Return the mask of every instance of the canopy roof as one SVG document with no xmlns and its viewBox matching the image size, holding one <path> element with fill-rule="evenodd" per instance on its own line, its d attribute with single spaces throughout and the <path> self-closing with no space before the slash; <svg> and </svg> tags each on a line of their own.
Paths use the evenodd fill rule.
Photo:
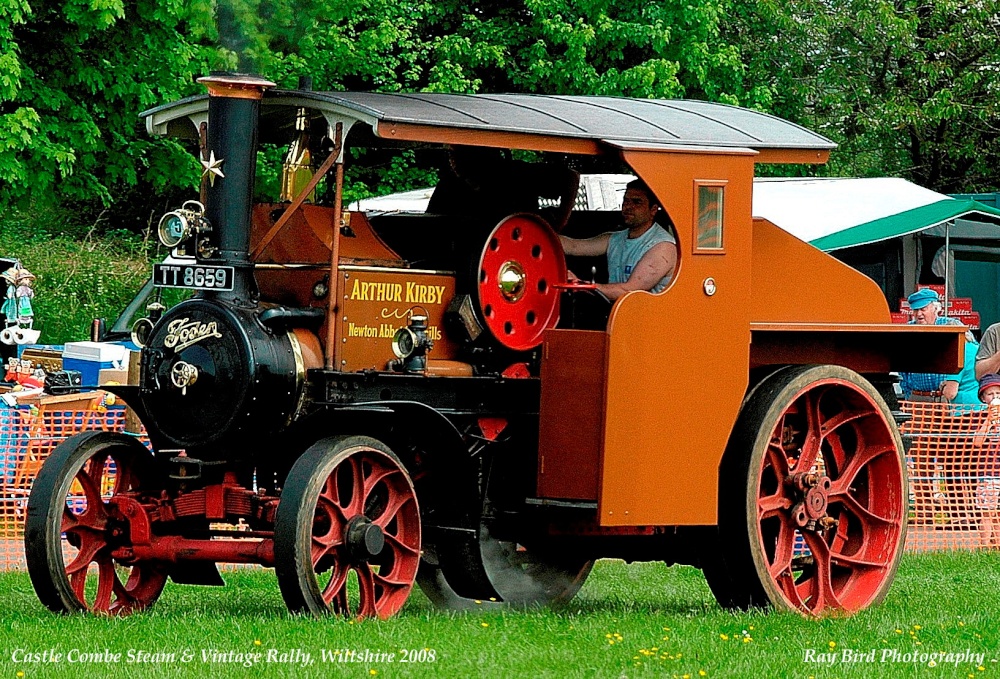
<svg viewBox="0 0 1000 679">
<path fill-rule="evenodd" d="M 733 106 L 693 100 L 659 100 L 603 97 L 514 94 L 470 94 L 331 92 L 274 90 L 265 92 L 262 110 L 262 129 L 274 124 L 286 128 L 294 123 L 294 109 L 304 107 L 320 112 L 329 122 L 368 123 L 378 136 L 393 137 L 398 126 L 503 133 L 513 133 L 601 141 L 687 146 L 828 151 L 837 145 L 805 128 L 770 115 Z M 196 125 L 207 117 L 208 95 L 199 95 L 142 112 L 150 134 L 188 136 L 192 133 L 171 123 L 189 120 Z"/>
<path fill-rule="evenodd" d="M 827 179 L 756 179 L 753 194 L 753 216 L 764 218 L 797 237 L 823 250 L 828 251 L 872 243 L 931 229 L 959 217 L 970 215 L 979 215 L 991 221 L 1000 221 L 1000 210 L 972 200 L 958 200 L 918 186 L 903 179 L 892 178 L 854 179 L 831 178 Z M 991 226 L 992 238 L 1000 238 L 1000 229 Z"/>
</svg>

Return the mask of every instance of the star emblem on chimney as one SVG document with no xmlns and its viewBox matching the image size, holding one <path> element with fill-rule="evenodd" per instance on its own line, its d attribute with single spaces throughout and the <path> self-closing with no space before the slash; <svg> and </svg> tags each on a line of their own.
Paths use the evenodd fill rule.
<svg viewBox="0 0 1000 679">
<path fill-rule="evenodd" d="M 208 177 L 211 186 L 214 188 L 214 183 L 216 176 L 224 179 L 225 176 L 222 170 L 222 165 L 225 159 L 216 159 L 214 155 L 214 151 L 211 151 L 209 159 L 200 161 L 203 167 L 202 178 Z"/>
</svg>

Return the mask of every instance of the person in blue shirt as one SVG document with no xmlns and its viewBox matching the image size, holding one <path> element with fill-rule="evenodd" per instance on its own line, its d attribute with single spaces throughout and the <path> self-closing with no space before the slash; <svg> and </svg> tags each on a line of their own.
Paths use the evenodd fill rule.
<svg viewBox="0 0 1000 679">
<path fill-rule="evenodd" d="M 963 369 L 955 375 L 924 373 L 901 373 L 901 385 L 904 397 L 909 400 L 925 400 L 929 399 L 958 404 L 976 404 L 980 402 L 978 396 L 979 384 L 975 376 L 975 359 L 980 345 L 967 335 Z M 910 295 L 908 301 L 913 314 L 912 324 L 937 325 L 963 325 L 956 319 L 940 315 L 942 307 L 938 293 L 929 288 L 923 288 Z"/>
<path fill-rule="evenodd" d="M 646 184 L 638 179 L 627 184 L 622 206 L 622 220 L 627 228 L 586 239 L 577 239 L 560 236 L 565 253 L 574 256 L 594 256 L 607 255 L 609 283 L 597 285 L 597 290 L 611 300 L 615 300 L 632 291 L 640 290 L 659 292 L 666 288 L 672 277 L 677 264 L 678 253 L 676 240 L 670 232 L 654 222 L 660 207 L 659 202 Z M 571 271 L 568 280 L 577 280 Z"/>
</svg>

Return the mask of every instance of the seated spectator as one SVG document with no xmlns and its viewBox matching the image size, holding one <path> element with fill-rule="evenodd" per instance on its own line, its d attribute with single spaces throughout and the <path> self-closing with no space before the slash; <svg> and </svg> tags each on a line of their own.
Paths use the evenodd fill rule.
<svg viewBox="0 0 1000 679">
<path fill-rule="evenodd" d="M 972 404 L 979 403 L 978 394 L 979 385 L 975 377 L 976 356 L 979 351 L 979 346 L 967 332 L 963 369 L 955 375 L 922 373 L 901 373 L 901 386 L 906 400 L 945 402 L 959 404 Z M 959 320 L 939 315 L 942 307 L 938 293 L 931 289 L 926 288 L 916 291 L 907 298 L 913 313 L 911 324 L 938 325 L 962 325 Z"/>
<path fill-rule="evenodd" d="M 975 435 L 973 449 L 977 454 L 978 478 L 975 506 L 981 513 L 980 538 L 982 546 L 993 547 L 1000 547 L 1000 374 L 986 374 L 980 382 L 979 399 L 989 405 L 986 419 Z"/>
</svg>

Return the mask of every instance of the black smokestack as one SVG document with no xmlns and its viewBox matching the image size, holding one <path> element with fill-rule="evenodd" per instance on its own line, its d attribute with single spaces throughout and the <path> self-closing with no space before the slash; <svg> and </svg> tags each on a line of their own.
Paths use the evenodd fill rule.
<svg viewBox="0 0 1000 679">
<path fill-rule="evenodd" d="M 206 216 L 213 228 L 210 240 L 216 251 L 205 261 L 235 267 L 234 291 L 218 294 L 248 307 L 255 303 L 257 290 L 249 257 L 251 209 L 255 176 L 260 103 L 264 90 L 276 85 L 258 76 L 239 74 L 214 74 L 198 80 L 209 90 L 208 160 L 203 162 L 209 184 L 206 196 Z"/>
</svg>

